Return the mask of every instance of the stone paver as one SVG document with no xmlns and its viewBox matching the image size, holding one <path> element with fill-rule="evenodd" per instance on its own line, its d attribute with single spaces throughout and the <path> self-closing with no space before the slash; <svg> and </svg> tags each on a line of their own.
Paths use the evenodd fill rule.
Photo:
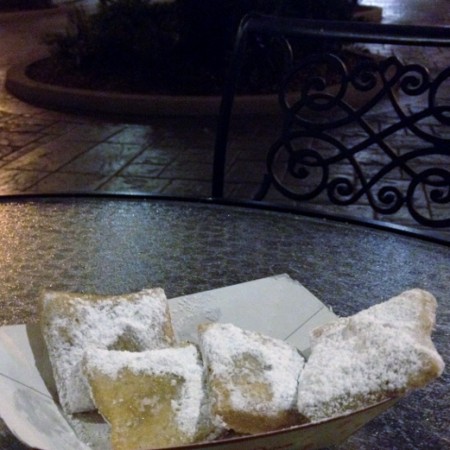
<svg viewBox="0 0 450 450">
<path fill-rule="evenodd" d="M 109 181 L 110 177 L 95 173 L 96 174 L 81 173 L 54 172 L 47 175 L 26 188 L 25 191 L 33 193 L 52 192 L 91 192 L 99 190 L 101 187 Z"/>
<path fill-rule="evenodd" d="M 0 195 L 29 192 L 42 193 L 63 191 L 138 192 L 186 196 L 209 196 L 216 117 L 179 118 L 149 118 L 138 123 L 126 118 L 122 120 L 49 111 L 22 102 L 12 96 L 2 87 L 0 91 Z M 228 160 L 226 193 L 232 197 L 247 198 L 256 192 L 264 170 L 264 156 L 267 150 L 267 142 L 272 142 L 279 128 L 279 122 L 270 117 L 249 117 L 244 120 L 233 121 Z M 0 81 L 3 87 L 6 70 L 11 64 L 31 60 L 46 54 L 46 48 L 41 44 L 40 37 L 44 31 L 63 29 L 67 22 L 64 13 L 4 20 L 0 17 Z M 384 0 L 363 0 L 363 4 L 376 4 L 384 7 L 384 21 L 394 23 L 445 24 L 450 18 L 447 0 L 438 0 L 425 9 L 421 0 L 409 0 L 407 9 L 404 1 Z M 450 51 L 436 48 L 424 53 L 419 47 L 412 48 L 383 46 L 378 50 L 384 54 L 395 54 L 404 60 L 432 62 L 432 70 L 448 63 Z M 371 210 L 367 199 L 363 198 L 360 203 L 349 208 L 335 210 L 349 214 L 361 214 L 370 218 L 385 218 Z M 379 171 L 380 154 L 357 155 L 369 176 Z M 391 138 L 398 153 L 414 144 L 414 136 L 403 132 Z M 369 120 L 374 129 L 383 129 L 391 116 L 384 107 Z M 342 129 L 341 139 L 348 146 L 362 138 L 358 129 Z M 394 185 L 401 186 L 407 182 L 409 176 L 399 169 L 388 175 Z M 420 124 L 431 134 L 450 133 L 449 127 L 444 130 L 433 121 Z M 269 189 L 268 200 L 290 205 L 292 201 L 283 197 L 273 189 Z M 393 218 L 401 223 L 413 224 L 407 212 L 403 211 Z M 430 192 L 422 194 L 420 206 L 426 211 L 430 200 Z M 329 208 L 328 201 L 322 197 L 313 202 L 317 208 Z M 408 106 L 413 112 L 424 100 L 419 98 Z M 344 163 L 340 170 L 343 175 L 349 174 L 349 165 Z M 83 0 L 86 7 L 94 8 L 95 0 Z M 449 98 L 450 86 L 442 91 L 442 96 Z M 436 209 L 436 215 L 446 208 Z"/>
</svg>

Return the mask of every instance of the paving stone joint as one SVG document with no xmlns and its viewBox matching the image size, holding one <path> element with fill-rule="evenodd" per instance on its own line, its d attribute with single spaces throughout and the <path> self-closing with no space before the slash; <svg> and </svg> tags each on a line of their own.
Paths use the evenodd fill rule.
<svg viewBox="0 0 450 450">
<path fill-rule="evenodd" d="M 2 87 L 0 91 L 0 195 L 81 191 L 94 192 L 149 193 L 180 196 L 210 196 L 210 182 L 212 170 L 212 156 L 216 124 L 215 112 L 194 117 L 154 117 L 105 116 L 59 112 L 25 103 L 7 91 L 4 86 L 7 70 L 14 65 L 25 63 L 38 55 L 45 55 L 47 51 L 40 42 L 39 37 L 44 30 L 60 29 L 66 25 L 67 15 L 53 12 L 48 15 L 36 15 L 3 21 L 0 13 L 0 79 Z M 267 144 L 277 131 L 273 118 L 264 115 L 239 117 L 232 129 L 227 174 L 228 179 L 227 194 L 238 197 L 247 197 L 254 194 L 261 178 Z M 424 24 L 437 24 L 436 15 L 430 6 L 428 15 L 420 3 L 403 5 L 406 1 L 380 0 L 380 5 L 386 8 L 383 20 L 395 23 L 417 20 Z M 435 69 L 448 62 L 449 51 L 439 49 L 428 52 L 415 48 L 403 50 L 402 59 L 430 62 Z M 367 218 L 386 219 L 373 213 L 366 199 L 343 213 L 362 215 Z M 416 225 L 407 212 L 403 211 L 392 218 L 386 218 L 407 225 Z M 377 158 L 367 154 L 362 162 L 368 171 L 376 170 Z M 387 118 L 386 111 L 381 111 L 371 119 L 373 124 L 381 129 Z M 292 203 L 271 189 L 268 199 L 281 203 Z M 399 152 L 410 144 L 408 135 L 397 136 Z M 434 123 L 426 125 L 433 133 L 449 135 L 450 130 L 445 130 Z M 347 141 L 359 138 L 356 131 L 347 128 L 341 137 Z M 424 191 L 422 200 L 424 209 L 429 208 L 430 194 Z M 432 7 L 449 9 L 444 0 L 437 0 Z M 312 205 L 318 208 L 326 208 L 326 201 L 319 199 Z M 404 173 L 393 174 L 396 183 L 402 183 Z M 441 14 L 441 24 L 450 18 L 448 14 Z M 450 230 L 442 230 L 442 235 L 450 237 Z M 399 13 L 399 3 L 405 7 Z M 385 51 L 394 51 L 386 45 Z"/>
</svg>

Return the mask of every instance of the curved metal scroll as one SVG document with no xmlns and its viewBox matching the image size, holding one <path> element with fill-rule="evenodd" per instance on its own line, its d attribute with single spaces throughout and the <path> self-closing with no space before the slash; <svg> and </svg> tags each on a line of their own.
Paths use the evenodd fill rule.
<svg viewBox="0 0 450 450">
<path fill-rule="evenodd" d="M 384 215 L 394 214 L 404 206 L 418 223 L 434 227 L 450 227 L 450 127 L 441 136 L 435 133 L 436 128 L 450 125 L 450 102 L 441 104 L 445 96 L 440 95 L 446 83 L 450 83 L 450 67 L 443 71 L 433 80 L 425 67 L 415 64 L 402 64 L 395 56 L 379 62 L 366 61 L 349 70 L 340 56 L 328 53 L 308 57 L 289 72 L 280 90 L 280 103 L 285 117 L 282 137 L 269 149 L 267 160 L 268 180 L 286 197 L 300 201 L 310 200 L 324 193 L 334 205 L 350 205 L 360 201 L 364 196 L 375 211 Z M 370 113 L 382 104 L 384 112 L 387 102 L 396 115 L 379 130 L 370 123 Z M 398 98 L 426 96 L 427 102 L 419 109 L 403 108 Z M 392 147 L 390 140 L 402 134 L 413 146 L 400 149 Z M 440 209 L 441 217 L 428 209 L 429 204 L 449 207 Z M 367 173 L 367 152 L 380 163 L 371 166 Z M 314 75 L 320 65 L 322 73 L 333 74 L 331 84 L 325 77 Z M 350 130 L 355 136 L 346 142 L 341 136 Z M 292 88 L 299 76 L 303 80 L 298 90 Z M 314 74 L 305 79 L 299 75 L 303 72 Z M 437 167 L 429 166 L 437 160 Z M 429 202 L 423 202 L 426 195 Z"/>
<path fill-rule="evenodd" d="M 322 197 L 336 205 L 351 205 L 359 202 L 368 204 L 378 213 L 384 215 L 394 214 L 405 208 L 418 223 L 432 227 L 450 227 L 450 97 L 450 66 L 437 75 L 431 76 L 423 65 L 403 63 L 394 56 L 380 61 L 365 57 L 359 64 L 348 65 L 341 56 L 327 51 L 287 65 L 287 74 L 280 86 L 279 99 L 284 122 L 280 137 L 270 148 L 267 155 L 267 173 L 255 200 L 262 200 L 271 185 L 291 200 L 305 201 Z M 231 111 L 249 36 L 262 35 L 274 40 L 293 39 L 301 45 L 303 39 L 319 43 L 355 43 L 440 47 L 450 47 L 450 28 L 352 22 L 312 21 L 269 16 L 250 15 L 243 20 L 239 29 L 221 104 L 214 156 L 212 197 L 223 198 L 226 155 Z M 381 112 L 387 120 L 374 122 L 373 116 Z"/>
</svg>

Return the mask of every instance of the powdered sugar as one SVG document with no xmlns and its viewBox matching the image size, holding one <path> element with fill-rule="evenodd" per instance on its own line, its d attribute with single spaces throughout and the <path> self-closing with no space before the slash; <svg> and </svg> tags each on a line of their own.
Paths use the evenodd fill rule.
<svg viewBox="0 0 450 450">
<path fill-rule="evenodd" d="M 235 410 L 250 411 L 255 410 L 270 416 L 282 411 L 291 410 L 295 404 L 298 378 L 304 364 L 304 360 L 295 349 L 283 341 L 265 336 L 247 330 L 243 330 L 231 324 L 216 324 L 209 324 L 200 334 L 200 346 L 205 363 L 210 371 L 210 377 L 224 380 L 229 391 L 231 404 Z M 251 385 L 257 383 L 262 383 L 267 386 L 271 394 L 270 402 L 258 402 L 250 395 Z M 248 385 L 246 390 L 238 383 L 234 382 L 238 377 L 247 379 Z"/>
<path fill-rule="evenodd" d="M 265 417 L 272 417 L 281 411 L 298 409 L 313 421 L 342 414 L 424 383 L 442 372 L 443 363 L 433 346 L 429 334 L 434 324 L 436 301 L 431 295 L 419 290 L 414 290 L 352 316 L 321 327 L 313 334 L 312 343 L 313 353 L 305 368 L 303 359 L 294 348 L 282 341 L 241 329 L 231 324 L 207 324 L 200 336 L 203 359 L 212 376 L 221 379 L 226 383 L 231 403 L 236 410 L 253 411 Z M 61 388 L 60 397 L 86 409 L 86 392 L 89 399 L 89 408 L 93 408 L 81 362 L 87 348 L 89 361 L 109 377 L 116 378 L 123 366 L 137 374 L 149 373 L 150 368 L 144 360 L 153 352 L 161 354 L 152 363 L 152 373 L 166 373 L 168 367 L 181 378 L 196 373 L 196 384 L 185 385 L 181 396 L 173 399 L 172 406 L 181 430 L 188 435 L 203 423 L 215 421 L 223 426 L 222 418 L 212 414 L 203 383 L 197 383 L 200 369 L 200 380 L 204 375 L 201 364 L 196 356 L 196 368 L 190 364 L 193 354 L 186 359 L 169 351 L 178 349 L 147 351 L 148 346 L 162 347 L 175 344 L 165 328 L 169 322 L 165 305 L 152 301 L 150 314 L 145 310 L 147 303 L 137 304 L 129 296 L 98 299 L 70 294 L 50 294 L 46 295 L 44 303 L 55 304 L 55 299 L 64 296 L 63 304 L 71 306 L 54 314 L 52 326 L 46 329 L 50 337 L 49 350 L 57 356 L 59 366 L 54 373 L 65 380 Z M 254 401 L 252 386 L 264 385 L 271 394 L 263 401 Z M 159 407 L 154 398 L 143 396 L 138 411 Z M 207 321 L 221 319 L 208 305 L 203 311 Z M 187 314 L 189 320 L 184 325 L 191 330 L 196 311 L 191 308 Z M 133 347 L 134 352 L 118 351 L 123 345 Z M 150 295 L 158 299 L 162 290 L 155 290 Z M 153 319 L 157 326 L 147 326 Z M 248 384 L 243 388 L 242 378 Z M 297 383 L 300 375 L 300 389 Z"/>
<path fill-rule="evenodd" d="M 408 389 L 422 386 L 431 379 L 441 375 L 444 366 L 442 359 L 436 351 L 429 336 L 424 334 L 425 329 L 430 330 L 434 320 L 434 298 L 424 291 L 413 290 L 347 318 L 340 319 L 334 323 L 320 328 L 314 334 L 312 353 L 300 377 L 298 400 L 299 411 L 313 421 L 334 416 L 366 406 L 389 396 L 405 392 Z"/>
<path fill-rule="evenodd" d="M 162 289 L 148 289 L 140 292 L 123 296 L 105 297 L 97 297 L 63 293 L 46 292 L 42 298 L 43 320 L 43 333 L 47 344 L 61 403 L 66 412 L 72 413 L 92 410 L 94 406 L 89 394 L 89 389 L 81 368 L 81 361 L 85 349 L 90 346 L 106 349 L 111 348 L 126 348 L 136 351 L 167 346 L 172 343 L 173 334 L 171 328 L 166 299 Z"/>
<path fill-rule="evenodd" d="M 87 371 L 93 373 L 97 372 L 113 380 L 117 379 L 120 373 L 125 369 L 136 375 L 167 375 L 179 377 L 181 381 L 181 394 L 172 399 L 172 408 L 179 428 L 183 433 L 192 438 L 197 434 L 199 425 L 205 420 L 202 416 L 202 409 L 206 400 L 203 385 L 203 367 L 199 359 L 199 355 L 195 346 L 190 344 L 185 346 L 139 352 L 113 351 L 91 348 L 86 351 L 85 358 L 85 367 Z M 141 401 L 142 411 L 147 406 L 157 407 L 152 398 L 143 397 Z"/>
<path fill-rule="evenodd" d="M 380 303 L 358 313 L 358 317 L 367 317 L 385 323 L 389 323 L 403 330 L 408 329 L 416 333 L 421 331 L 430 334 L 435 324 L 435 315 L 437 306 L 437 302 L 434 296 L 429 292 L 419 289 L 411 289 L 393 297 L 388 301 Z"/>
</svg>

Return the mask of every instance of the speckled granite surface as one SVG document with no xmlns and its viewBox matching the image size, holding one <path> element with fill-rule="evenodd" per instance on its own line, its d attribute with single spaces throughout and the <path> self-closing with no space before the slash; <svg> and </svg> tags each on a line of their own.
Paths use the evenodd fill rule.
<svg viewBox="0 0 450 450">
<path fill-rule="evenodd" d="M 236 208 L 160 201 L 93 199 L 48 200 L 44 201 L 2 202 L 0 208 L 0 325 L 36 322 L 36 299 L 40 290 L 44 288 L 103 293 L 121 293 L 137 290 L 147 286 L 163 286 L 169 298 L 282 273 L 286 273 L 303 284 L 339 315 L 349 315 L 411 287 L 427 288 L 438 298 L 439 306 L 434 342 L 448 366 L 450 362 L 450 248 L 372 230 L 284 214 Z M 444 449 L 450 446 L 450 378 L 448 368 L 441 378 L 425 389 L 413 393 L 388 412 L 372 422 L 339 448 L 346 449 Z M 0 423 L 0 449 L 22 449 Z"/>
</svg>

